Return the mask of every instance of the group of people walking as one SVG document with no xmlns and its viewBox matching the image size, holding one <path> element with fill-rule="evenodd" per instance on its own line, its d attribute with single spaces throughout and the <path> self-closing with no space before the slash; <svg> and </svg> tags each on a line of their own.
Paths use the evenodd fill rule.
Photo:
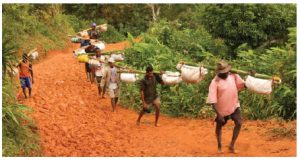
<svg viewBox="0 0 300 161">
<path fill-rule="evenodd" d="M 209 91 L 207 99 L 207 103 L 212 105 L 212 107 L 216 113 L 216 119 L 215 117 L 216 127 L 215 132 L 217 140 L 218 153 L 223 153 L 221 140 L 222 132 L 222 128 L 230 118 L 234 121 L 235 125 L 231 142 L 229 146 L 230 152 L 236 153 L 235 146 L 234 146 L 239 134 L 242 125 L 242 121 L 240 109 L 240 104 L 238 98 L 238 92 L 244 88 L 245 86 L 244 80 L 237 74 L 230 73 L 231 65 L 223 59 L 217 64 L 216 71 L 216 75 L 211 82 L 209 87 Z M 86 65 L 87 79 L 91 78 L 91 83 L 96 78 L 98 86 L 99 97 L 103 98 L 107 87 L 109 90 L 109 94 L 111 99 L 112 111 L 115 111 L 119 96 L 120 88 L 120 77 L 114 59 L 110 58 L 108 60 L 108 66 L 102 63 L 94 69 L 91 69 L 87 63 Z M 160 75 L 153 72 L 152 66 L 148 66 L 146 69 L 146 73 L 144 77 L 140 82 L 140 92 L 142 103 L 142 107 L 135 124 L 140 125 L 141 119 L 144 114 L 151 113 L 149 109 L 152 105 L 155 109 L 155 120 L 154 125 L 159 126 L 158 122 L 160 113 L 160 106 L 161 102 L 156 90 L 157 84 L 164 85 L 164 83 Z M 95 31 L 96 24 L 92 23 L 92 29 L 89 33 L 90 39 L 98 39 L 100 35 L 99 32 Z M 102 55 L 100 50 L 91 45 L 85 50 L 93 49 L 85 52 L 95 52 L 96 54 L 95 58 L 98 58 Z M 87 42 L 84 40 L 82 46 Z"/>
<path fill-rule="evenodd" d="M 240 104 L 238 98 L 238 92 L 244 88 L 244 82 L 239 75 L 230 73 L 231 65 L 224 60 L 222 60 L 217 64 L 216 71 L 216 75 L 211 82 L 209 87 L 209 91 L 206 103 L 211 104 L 216 113 L 216 119 L 215 117 L 216 127 L 215 132 L 217 140 L 218 153 L 222 153 L 222 145 L 221 140 L 222 132 L 222 128 L 230 118 L 234 121 L 235 125 L 231 142 L 229 148 L 231 152 L 236 153 L 235 146 L 234 146 L 239 134 L 242 125 L 242 121 L 240 109 Z M 90 66 L 87 62 L 85 65 L 85 69 L 88 81 L 92 83 L 96 80 L 98 88 L 98 93 L 100 98 L 105 98 L 106 89 L 108 89 L 111 101 L 112 111 L 116 111 L 116 107 L 119 99 L 120 87 L 120 74 L 113 58 L 108 58 L 107 62 L 101 62 L 97 67 Z M 146 113 L 150 113 L 149 109 L 152 105 L 155 109 L 155 120 L 154 125 L 159 127 L 158 123 L 160 112 L 160 106 L 161 102 L 156 89 L 158 84 L 165 85 L 160 75 L 153 72 L 152 66 L 148 66 L 146 69 L 146 73 L 144 77 L 140 82 L 140 92 L 142 103 L 142 107 L 135 124 L 140 125 L 142 116 Z M 22 61 L 18 66 L 20 69 L 20 80 L 24 96 L 27 98 L 26 87 L 29 89 L 29 98 L 31 95 L 32 89 L 31 87 L 34 82 L 32 66 L 27 55 L 23 53 Z M 81 47 L 85 47 L 86 52 L 89 53 L 93 52 L 97 54 L 92 57 L 96 59 L 101 57 L 101 50 L 89 42 L 93 40 L 97 41 L 100 37 L 100 33 L 96 28 L 96 23 L 92 23 L 92 29 L 88 31 L 89 37 L 81 41 Z"/>
</svg>

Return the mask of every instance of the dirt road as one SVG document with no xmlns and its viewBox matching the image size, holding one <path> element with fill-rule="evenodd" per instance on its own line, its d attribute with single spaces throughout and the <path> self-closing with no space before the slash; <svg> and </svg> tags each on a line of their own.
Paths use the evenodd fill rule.
<svg viewBox="0 0 300 161">
<path fill-rule="evenodd" d="M 32 107 L 35 111 L 31 114 L 37 124 L 39 133 L 41 137 L 41 144 L 44 156 L 296 156 L 296 140 L 285 138 L 271 138 L 268 133 L 269 129 L 288 125 L 279 125 L 273 121 L 261 122 L 263 121 L 244 121 L 242 130 L 236 144 L 236 148 L 240 151 L 238 154 L 229 153 L 227 149 L 232 135 L 233 124 L 231 120 L 223 129 L 223 136 L 224 154 L 217 154 L 217 147 L 214 132 L 214 126 L 212 120 L 208 119 L 201 120 L 197 119 L 173 118 L 162 116 L 160 119 L 160 127 L 153 127 L 154 115 L 147 115 L 143 118 L 140 126 L 134 125 L 138 115 L 136 112 L 118 106 L 118 111 L 114 113 L 111 112 L 110 101 L 108 95 L 105 100 L 97 97 L 97 86 L 87 81 L 84 69 L 84 64 L 79 63 L 72 55 L 72 50 L 77 48 L 78 44 L 73 44 L 63 51 L 51 51 L 48 57 L 34 66 L 35 78 L 35 84 L 33 84 L 33 96 L 27 100 L 22 99 L 21 102 Z M 120 43 L 116 44 L 108 44 L 107 49 L 120 49 L 124 48 L 125 43 Z M 291 125 L 295 126 L 295 122 Z"/>
</svg>

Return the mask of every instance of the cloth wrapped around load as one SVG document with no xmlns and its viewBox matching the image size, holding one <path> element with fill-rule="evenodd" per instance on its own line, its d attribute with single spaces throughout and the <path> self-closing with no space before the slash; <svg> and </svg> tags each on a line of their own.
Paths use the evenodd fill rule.
<svg viewBox="0 0 300 161">
<path fill-rule="evenodd" d="M 113 53 L 113 55 L 112 53 L 110 57 L 114 59 L 116 61 L 123 61 L 124 59 L 124 54 L 122 53 Z"/>
<path fill-rule="evenodd" d="M 97 60 L 93 59 L 89 59 L 88 62 L 91 67 L 95 67 L 100 66 L 100 62 Z"/>
<path fill-rule="evenodd" d="M 17 67 L 12 67 L 10 71 L 9 69 L 9 73 L 14 76 L 18 75 L 19 73 L 19 71 Z"/>
<path fill-rule="evenodd" d="M 71 37 L 71 42 L 74 43 L 80 43 L 81 42 L 81 38 L 77 37 L 73 37 L 72 39 Z"/>
<path fill-rule="evenodd" d="M 79 62 L 86 63 L 90 62 L 89 61 L 89 59 L 88 55 L 80 55 L 77 57 Z"/>
<path fill-rule="evenodd" d="M 94 45 L 101 50 L 104 50 L 105 48 L 105 44 L 104 43 L 100 41 L 101 42 L 96 42 L 91 44 Z"/>
<path fill-rule="evenodd" d="M 31 56 L 31 57 L 34 61 L 38 56 L 39 55 L 37 51 L 36 51 L 32 53 Z"/>
<path fill-rule="evenodd" d="M 75 50 L 74 49 L 73 53 L 75 57 L 80 56 L 78 55 L 86 54 L 85 49 L 84 48 L 80 48 Z"/>
<path fill-rule="evenodd" d="M 137 75 L 139 74 L 133 73 L 121 73 L 120 76 L 121 81 L 127 83 L 132 83 L 136 82 L 137 78 Z"/>
<path fill-rule="evenodd" d="M 102 24 L 104 25 L 100 25 L 100 28 L 101 32 L 106 32 L 107 30 L 107 24 Z"/>
<path fill-rule="evenodd" d="M 85 37 L 89 36 L 88 32 L 86 31 L 88 30 L 83 30 L 85 31 L 78 32 L 78 36 Z"/>
<path fill-rule="evenodd" d="M 260 94 L 270 94 L 272 91 L 272 80 L 269 80 L 257 78 L 251 76 L 247 76 L 245 83 L 245 84 L 247 88 L 248 89 L 253 92 Z"/>
<path fill-rule="evenodd" d="M 101 55 L 100 60 L 102 62 L 107 62 L 109 58 L 109 55 Z"/>
<path fill-rule="evenodd" d="M 164 84 L 169 85 L 175 85 L 181 82 L 182 80 L 182 79 L 179 72 L 173 72 L 167 71 L 162 75 L 162 79 L 164 83 Z"/>
<path fill-rule="evenodd" d="M 181 64 L 177 64 L 176 68 L 181 71 L 181 77 L 184 82 L 189 83 L 199 83 L 204 77 L 207 73 L 208 72 L 206 68 L 202 67 L 197 67 Z"/>
</svg>

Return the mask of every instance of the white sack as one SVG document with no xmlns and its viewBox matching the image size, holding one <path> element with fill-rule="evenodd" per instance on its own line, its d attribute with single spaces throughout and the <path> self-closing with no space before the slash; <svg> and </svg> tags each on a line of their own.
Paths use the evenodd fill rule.
<svg viewBox="0 0 300 161">
<path fill-rule="evenodd" d="M 90 59 L 89 58 L 88 64 L 89 62 L 89 65 L 94 66 L 97 67 L 95 66 L 100 66 L 100 62 L 98 60 Z"/>
<path fill-rule="evenodd" d="M 101 55 L 100 60 L 102 62 L 107 62 L 109 58 L 109 56 L 107 55 Z"/>
<path fill-rule="evenodd" d="M 121 81 L 125 82 L 126 83 L 133 83 L 137 80 L 136 76 L 138 75 L 134 73 L 121 73 L 120 76 Z"/>
<path fill-rule="evenodd" d="M 121 54 L 111 54 L 111 56 L 110 57 L 114 59 L 116 61 L 123 61 L 124 59 L 124 54 L 123 53 Z"/>
<path fill-rule="evenodd" d="M 195 67 L 186 65 L 182 65 L 181 70 L 181 74 L 182 80 L 188 83 L 196 83 L 200 82 L 204 77 L 206 73 L 207 75 L 207 69 L 203 67 L 202 66 L 200 71 L 200 67 Z"/>
<path fill-rule="evenodd" d="M 39 55 L 37 51 L 36 51 L 32 53 L 31 56 L 34 61 L 38 56 Z"/>
<path fill-rule="evenodd" d="M 79 32 L 78 31 L 79 36 L 83 37 L 88 36 L 89 36 L 87 30 Z"/>
<path fill-rule="evenodd" d="M 101 25 L 100 28 L 102 32 L 106 32 L 107 30 L 107 24 L 103 24 L 105 25 Z"/>
<path fill-rule="evenodd" d="M 261 79 L 250 76 L 247 76 L 245 83 L 246 87 L 251 91 L 256 92 L 254 93 L 265 94 L 270 94 L 272 91 L 272 80 Z"/>
<path fill-rule="evenodd" d="M 102 42 L 96 42 L 98 43 L 93 44 L 101 50 L 104 50 L 105 48 L 105 44 Z"/>
<path fill-rule="evenodd" d="M 79 55 L 87 53 L 85 51 L 85 49 L 81 48 L 78 49 L 74 50 L 73 52 L 75 57 L 79 56 Z"/>
<path fill-rule="evenodd" d="M 14 76 L 18 75 L 19 71 L 18 68 L 14 67 L 13 67 L 11 71 L 9 72 Z"/>
<path fill-rule="evenodd" d="M 180 78 L 180 73 L 178 72 L 174 72 L 166 71 L 162 76 L 162 78 L 163 82 L 167 85 L 174 85 L 180 83 L 182 80 L 181 76 Z"/>
</svg>

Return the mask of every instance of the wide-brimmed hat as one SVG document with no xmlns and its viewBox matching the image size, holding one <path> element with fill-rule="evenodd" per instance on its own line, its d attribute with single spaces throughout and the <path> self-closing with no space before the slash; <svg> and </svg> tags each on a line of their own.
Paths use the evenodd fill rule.
<svg viewBox="0 0 300 161">
<path fill-rule="evenodd" d="M 216 71 L 218 74 L 221 73 L 226 73 L 230 71 L 232 67 L 232 65 L 227 62 L 228 61 L 222 60 L 218 62 L 217 66 Z"/>
<path fill-rule="evenodd" d="M 80 38 L 83 40 L 90 40 L 90 37 L 88 35 L 84 35 Z"/>
</svg>

